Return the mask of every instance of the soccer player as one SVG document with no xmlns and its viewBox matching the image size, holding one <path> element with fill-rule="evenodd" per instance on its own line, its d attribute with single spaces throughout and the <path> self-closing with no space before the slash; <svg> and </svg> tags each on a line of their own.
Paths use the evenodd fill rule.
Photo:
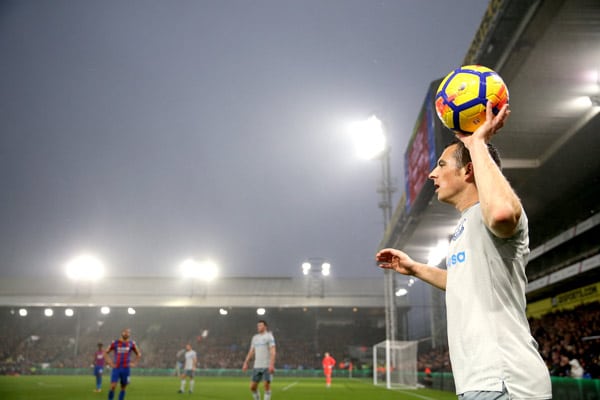
<svg viewBox="0 0 600 400">
<path fill-rule="evenodd" d="M 189 393 L 192 394 L 194 387 L 194 378 L 197 362 L 197 354 L 192 348 L 191 344 L 186 344 L 186 350 L 184 354 L 185 361 L 184 362 L 184 371 L 181 375 L 181 384 L 178 393 L 185 393 L 186 379 L 189 379 Z"/>
<path fill-rule="evenodd" d="M 531 335 L 525 312 L 526 264 L 529 252 L 528 222 L 521 202 L 502 173 L 498 153 L 489 142 L 492 137 L 503 125 L 510 112 L 506 104 L 495 117 L 488 102 L 486 120 L 472 135 L 457 134 L 457 141 L 446 147 L 429 177 L 433 182 L 438 200 L 453 205 L 462 214 L 451 240 L 444 270 L 414 261 L 404 252 L 394 249 L 383 249 L 377 253 L 376 258 L 382 268 L 417 277 L 434 286 L 446 291 L 446 300 L 449 350 L 457 394 L 461 400 L 480 399 L 548 399 L 552 398 L 549 372 L 539 353 L 537 344 Z"/>
<path fill-rule="evenodd" d="M 264 382 L 264 400 L 271 400 L 271 394 L 270 385 L 274 368 L 276 353 L 275 340 L 271 332 L 269 332 L 267 323 L 263 320 L 259 320 L 257 324 L 257 333 L 252 338 L 250 348 L 243 364 L 242 370 L 245 372 L 248 368 L 249 361 L 254 355 L 254 364 L 250 387 L 253 400 L 260 400 L 260 394 L 258 391 L 258 384 L 262 379 Z"/>
<path fill-rule="evenodd" d="M 324 357 L 322 361 L 322 365 L 324 373 L 326 380 L 326 387 L 330 387 L 331 385 L 331 380 L 333 369 L 333 368 L 336 364 L 336 360 L 331 356 L 329 352 L 325 352 Z"/>
<path fill-rule="evenodd" d="M 119 400 L 123 400 L 125 396 L 125 391 L 130 379 L 130 367 L 135 367 L 141 356 L 141 352 L 134 341 L 130 339 L 131 332 L 129 328 L 123 329 L 120 339 L 113 341 L 105 353 L 106 357 L 106 363 L 112 368 L 111 379 L 111 386 L 108 395 L 108 400 L 113 400 L 117 382 L 120 382 L 121 389 L 119 395 Z M 131 355 L 132 351 L 136 355 L 135 359 L 131 361 Z M 109 352 L 114 352 L 114 360 L 109 356 Z"/>
<path fill-rule="evenodd" d="M 94 370 L 94 375 L 96 379 L 96 387 L 95 392 L 101 392 L 102 382 L 102 378 L 105 360 L 105 354 L 103 348 L 103 343 L 97 343 L 97 350 L 94 354 L 93 364 Z"/>
</svg>

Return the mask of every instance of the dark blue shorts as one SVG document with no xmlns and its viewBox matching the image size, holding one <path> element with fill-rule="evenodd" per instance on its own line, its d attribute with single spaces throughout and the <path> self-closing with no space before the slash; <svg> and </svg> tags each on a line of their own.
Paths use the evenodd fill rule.
<svg viewBox="0 0 600 400">
<path fill-rule="evenodd" d="M 103 367 L 101 366 L 95 366 L 94 369 L 94 374 L 95 376 L 102 375 L 103 371 Z"/>
<path fill-rule="evenodd" d="M 130 380 L 130 368 L 128 367 L 125 368 L 121 367 L 119 368 L 113 368 L 111 375 L 111 383 L 120 382 L 121 385 L 128 385 Z"/>
</svg>

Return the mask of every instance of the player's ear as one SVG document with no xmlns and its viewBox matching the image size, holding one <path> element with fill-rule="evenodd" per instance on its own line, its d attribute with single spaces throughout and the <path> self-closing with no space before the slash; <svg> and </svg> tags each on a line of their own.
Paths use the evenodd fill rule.
<svg viewBox="0 0 600 400">
<path fill-rule="evenodd" d="M 468 180 L 470 181 L 474 180 L 474 172 L 472 162 L 469 162 L 465 167 L 465 174 Z"/>
</svg>

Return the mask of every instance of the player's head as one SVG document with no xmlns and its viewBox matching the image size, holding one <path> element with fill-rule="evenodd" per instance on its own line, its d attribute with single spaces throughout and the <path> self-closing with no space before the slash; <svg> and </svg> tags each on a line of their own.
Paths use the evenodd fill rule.
<svg viewBox="0 0 600 400">
<path fill-rule="evenodd" d="M 121 332 L 121 336 L 123 340 L 127 340 L 129 339 L 131 335 L 131 332 L 130 328 L 126 328 Z"/>
<path fill-rule="evenodd" d="M 266 321 L 264 320 L 259 320 L 257 323 L 257 330 L 259 333 L 263 333 L 267 331 L 268 331 L 268 325 Z"/>
<path fill-rule="evenodd" d="M 463 142 L 459 140 L 455 140 L 446 147 L 447 148 L 454 147 L 454 156 L 457 163 L 458 168 L 464 167 L 471 162 L 471 158 L 469 150 L 465 146 Z M 493 144 L 487 142 L 488 151 L 494 162 L 501 168 L 501 160 L 498 151 Z"/>
<path fill-rule="evenodd" d="M 189 351 L 193 348 L 192 347 L 190 343 L 187 343 L 185 347 L 187 351 Z"/>
<path fill-rule="evenodd" d="M 470 154 L 468 150 L 461 141 L 456 140 L 446 147 L 439 158 L 436 167 L 429 173 L 429 178 L 433 181 L 439 202 L 440 201 L 458 206 L 465 198 L 462 193 L 469 193 L 475 182 L 472 162 Z M 500 159 L 497 151 L 493 145 L 488 144 L 488 152 L 496 164 L 500 167 Z"/>
<path fill-rule="evenodd" d="M 325 352 L 324 355 L 325 357 L 329 357 L 330 355 L 330 353 L 329 352 Z"/>
<path fill-rule="evenodd" d="M 99 342 L 100 343 L 97 343 L 98 350 L 102 350 L 103 346 L 103 343 Z"/>
</svg>

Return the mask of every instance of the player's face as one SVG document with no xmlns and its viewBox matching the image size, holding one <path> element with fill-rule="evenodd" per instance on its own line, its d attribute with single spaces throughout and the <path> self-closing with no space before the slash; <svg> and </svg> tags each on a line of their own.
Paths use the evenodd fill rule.
<svg viewBox="0 0 600 400">
<path fill-rule="evenodd" d="M 122 338 L 125 340 L 129 339 L 130 335 L 131 334 L 130 329 L 124 329 L 122 332 Z"/>
<path fill-rule="evenodd" d="M 192 349 L 191 345 L 189 344 L 186 345 L 186 350 L 189 351 Z"/>
<path fill-rule="evenodd" d="M 453 145 L 446 148 L 438 160 L 437 165 L 428 176 L 433 181 L 438 198 L 439 201 L 452 204 L 456 203 L 455 196 L 461 192 L 464 181 L 462 178 L 462 168 L 458 168 L 456 159 L 454 153 L 456 149 L 456 145 Z"/>
<path fill-rule="evenodd" d="M 264 323 L 260 322 L 257 325 L 257 329 L 258 333 L 264 333 L 266 331 L 266 327 Z"/>
</svg>

